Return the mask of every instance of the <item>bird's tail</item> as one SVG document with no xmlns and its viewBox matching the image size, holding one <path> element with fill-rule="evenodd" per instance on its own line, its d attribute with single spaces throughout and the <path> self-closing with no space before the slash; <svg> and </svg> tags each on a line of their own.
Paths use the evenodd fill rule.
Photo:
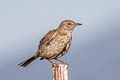
<svg viewBox="0 0 120 80">
<path fill-rule="evenodd" d="M 35 55 L 33 56 L 25 61 L 24 61 L 19 64 L 18 65 L 22 67 L 26 67 L 33 61 L 39 57 Z"/>
</svg>

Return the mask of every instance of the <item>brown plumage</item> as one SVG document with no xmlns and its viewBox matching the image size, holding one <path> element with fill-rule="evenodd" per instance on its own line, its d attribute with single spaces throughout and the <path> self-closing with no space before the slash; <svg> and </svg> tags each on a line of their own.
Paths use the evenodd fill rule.
<svg viewBox="0 0 120 80">
<path fill-rule="evenodd" d="M 50 60 L 54 59 L 60 62 L 65 63 L 62 61 L 57 59 L 59 58 L 66 54 L 68 51 L 69 50 L 72 39 L 72 33 L 75 27 L 82 24 L 78 23 L 73 22 L 75 21 L 69 20 L 63 20 L 65 21 L 61 22 L 60 26 L 56 29 L 50 31 L 44 36 L 40 42 L 39 47 L 38 45 L 38 49 L 37 51 L 32 57 L 25 61 L 20 63 L 19 65 L 23 67 L 25 67 L 29 64 L 34 60 L 38 58 L 39 57 L 41 57 L 41 59 L 39 60 L 46 59 L 51 63 L 53 64 L 54 63 Z"/>
</svg>

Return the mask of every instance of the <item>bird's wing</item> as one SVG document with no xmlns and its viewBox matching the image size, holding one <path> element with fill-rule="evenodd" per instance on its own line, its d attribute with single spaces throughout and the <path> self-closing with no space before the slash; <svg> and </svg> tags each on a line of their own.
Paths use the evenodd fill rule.
<svg viewBox="0 0 120 80">
<path fill-rule="evenodd" d="M 38 47 L 39 50 L 43 44 L 49 44 L 49 43 L 53 38 L 56 34 L 56 30 L 52 30 L 50 31 L 44 36 L 40 42 L 40 43 Z"/>
</svg>

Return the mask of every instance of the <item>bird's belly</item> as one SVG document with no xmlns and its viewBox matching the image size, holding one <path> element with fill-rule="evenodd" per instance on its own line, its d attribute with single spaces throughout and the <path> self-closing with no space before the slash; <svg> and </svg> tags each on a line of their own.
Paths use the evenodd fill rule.
<svg viewBox="0 0 120 80">
<path fill-rule="evenodd" d="M 61 52 L 65 46 L 65 45 L 67 41 L 64 37 L 63 39 L 59 40 L 60 39 L 57 39 L 51 42 L 50 45 L 43 48 L 42 49 L 40 56 L 41 57 L 49 59 L 53 59 L 54 58 L 61 53 Z"/>
</svg>

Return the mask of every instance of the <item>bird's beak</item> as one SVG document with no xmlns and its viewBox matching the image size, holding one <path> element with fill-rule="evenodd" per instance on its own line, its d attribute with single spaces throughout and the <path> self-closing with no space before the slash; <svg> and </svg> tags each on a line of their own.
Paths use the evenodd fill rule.
<svg viewBox="0 0 120 80">
<path fill-rule="evenodd" d="M 77 26 L 83 25 L 80 23 L 76 23 L 76 27 Z"/>
</svg>

